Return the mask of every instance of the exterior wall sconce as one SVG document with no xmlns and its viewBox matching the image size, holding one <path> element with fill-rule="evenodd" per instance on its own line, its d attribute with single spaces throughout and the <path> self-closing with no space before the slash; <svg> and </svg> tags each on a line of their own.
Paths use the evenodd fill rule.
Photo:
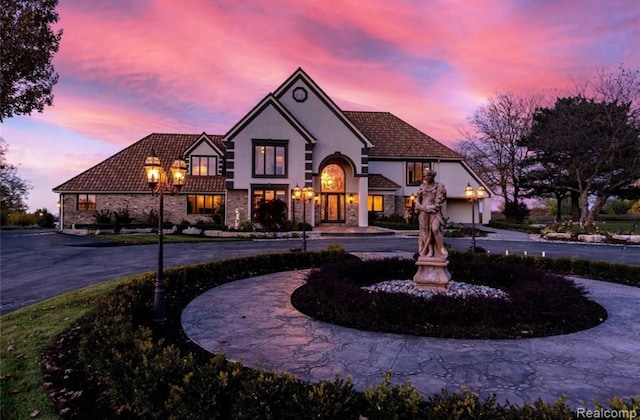
<svg viewBox="0 0 640 420">
<path fill-rule="evenodd" d="M 315 205 L 318 206 L 320 205 L 320 194 L 318 193 L 316 193 L 314 199 Z"/>
<path fill-rule="evenodd" d="M 349 194 L 348 198 L 347 201 L 348 199 L 348 204 L 351 205 L 353 204 L 354 200 L 354 196 L 353 194 Z"/>
<path fill-rule="evenodd" d="M 485 191 L 484 187 L 480 186 L 474 191 L 473 187 L 468 183 L 464 191 L 465 196 L 467 201 L 471 203 L 472 217 L 472 237 L 471 252 L 475 254 L 476 248 L 475 222 L 475 203 L 483 199 L 485 195 Z"/>
<path fill-rule="evenodd" d="M 153 148 L 151 153 L 145 160 L 144 167 L 149 187 L 152 191 L 152 194 L 159 194 L 158 225 L 158 267 L 154 290 L 154 322 L 158 324 L 165 324 L 167 320 L 164 283 L 163 274 L 163 218 L 164 192 L 178 194 L 183 186 L 186 179 L 186 162 L 181 158 L 175 160 L 170 168 L 171 174 L 171 179 L 168 178 Z"/>
</svg>

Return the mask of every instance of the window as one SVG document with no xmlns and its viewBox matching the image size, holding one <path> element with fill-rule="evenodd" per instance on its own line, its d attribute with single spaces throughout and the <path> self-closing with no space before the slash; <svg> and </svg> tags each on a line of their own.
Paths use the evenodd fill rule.
<svg viewBox="0 0 640 420">
<path fill-rule="evenodd" d="M 217 157 L 213 156 L 191 156 L 191 169 L 190 174 L 194 176 L 212 176 L 217 175 Z"/>
<path fill-rule="evenodd" d="M 345 173 L 342 167 L 336 164 L 329 164 L 322 170 L 321 175 L 321 192 L 345 192 Z"/>
<path fill-rule="evenodd" d="M 287 156 L 288 148 L 287 141 L 276 141 L 272 140 L 267 142 L 261 141 L 254 141 L 253 146 L 253 176 L 276 177 L 285 177 L 287 169 Z"/>
<path fill-rule="evenodd" d="M 216 195 L 188 195 L 187 204 L 187 214 L 214 214 L 219 211 L 223 203 L 223 195 L 218 194 Z"/>
<path fill-rule="evenodd" d="M 367 201 L 367 205 L 368 211 L 379 212 L 385 211 L 384 210 L 384 200 L 382 195 L 368 195 Z"/>
<path fill-rule="evenodd" d="M 78 194 L 77 207 L 78 211 L 96 211 L 96 194 Z"/>
<path fill-rule="evenodd" d="M 262 200 L 266 201 L 270 201 L 278 199 L 282 201 L 287 202 L 287 186 L 279 186 L 275 188 L 254 188 L 253 192 L 252 203 L 253 207 L 252 212 L 256 209 L 260 207 Z"/>
<path fill-rule="evenodd" d="M 431 164 L 428 162 L 407 162 L 407 175 L 406 177 L 407 181 L 407 185 L 417 185 L 421 184 L 423 174 L 425 170 L 430 168 Z"/>
</svg>

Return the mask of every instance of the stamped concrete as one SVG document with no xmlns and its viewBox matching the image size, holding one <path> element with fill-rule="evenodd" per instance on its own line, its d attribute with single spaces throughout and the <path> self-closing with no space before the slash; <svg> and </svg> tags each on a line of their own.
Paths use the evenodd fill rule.
<svg viewBox="0 0 640 420">
<path fill-rule="evenodd" d="M 560 336 L 514 340 L 475 340 L 431 338 L 361 331 L 317 321 L 298 312 L 290 303 L 290 294 L 304 282 L 305 270 L 272 274 L 233 282 L 208 291 L 191 302 L 183 312 L 182 323 L 186 334 L 203 348 L 213 353 L 223 353 L 231 360 L 240 361 L 250 367 L 292 373 L 299 379 L 311 381 L 334 380 L 337 373 L 342 378 L 350 377 L 358 390 L 381 383 L 384 372 L 393 371 L 393 383 L 409 381 L 425 396 L 437 393 L 443 388 L 454 392 L 465 386 L 484 398 L 496 393 L 499 402 L 508 401 L 517 405 L 540 398 L 549 403 L 564 395 L 571 407 L 579 407 L 581 400 L 591 407 L 593 398 L 605 404 L 613 396 L 628 398 L 640 394 L 640 288 L 584 279 L 574 279 L 587 288 L 592 298 L 607 309 L 609 317 L 603 324 L 589 330 Z"/>
</svg>

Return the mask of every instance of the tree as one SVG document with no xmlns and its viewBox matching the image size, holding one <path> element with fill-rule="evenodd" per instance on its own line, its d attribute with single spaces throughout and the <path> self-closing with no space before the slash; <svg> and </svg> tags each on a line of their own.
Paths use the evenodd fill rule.
<svg viewBox="0 0 640 420">
<path fill-rule="evenodd" d="M 554 189 L 574 192 L 578 195 L 581 213 L 580 220 L 589 223 L 595 221 L 607 199 L 622 188 L 640 177 L 640 127 L 633 115 L 631 103 L 609 102 L 600 102 L 580 96 L 565 98 L 559 98 L 553 108 L 539 109 L 535 115 L 531 135 L 527 137 L 523 143 L 532 153 L 534 157 L 528 163 L 534 162 L 540 167 L 546 165 L 547 175 L 564 174 L 552 181 Z M 593 204 L 589 207 L 589 197 L 593 197 Z"/>
<path fill-rule="evenodd" d="M 30 115 L 33 110 L 42 112 L 45 106 L 51 105 L 53 101 L 52 89 L 58 79 L 52 63 L 52 57 L 58 51 L 62 30 L 54 31 L 52 25 L 58 22 L 59 17 L 55 10 L 58 0 L 1 0 L 0 13 L 0 51 L 2 51 L 0 89 L 0 120 L 17 115 Z"/>
<path fill-rule="evenodd" d="M 0 196 L 1 224 L 6 224 L 8 214 L 21 212 L 25 211 L 27 207 L 25 202 L 28 192 L 31 187 L 29 183 L 18 176 L 16 167 L 6 161 L 7 146 L 4 140 L 0 138 Z"/>
<path fill-rule="evenodd" d="M 55 216 L 48 211 L 47 208 L 36 209 L 36 211 L 34 214 L 37 219 L 37 226 L 44 228 L 54 228 L 56 219 Z"/>
<path fill-rule="evenodd" d="M 477 110 L 469 120 L 469 127 L 461 132 L 464 138 L 456 147 L 457 151 L 464 157 L 466 162 L 487 182 L 492 189 L 504 199 L 505 215 L 520 218 L 521 211 L 516 211 L 515 215 L 507 214 L 513 209 L 522 209 L 521 194 L 522 188 L 520 182 L 524 169 L 523 161 L 529 151 L 521 145 L 520 140 L 524 137 L 529 135 L 532 122 L 532 117 L 536 109 L 542 102 L 541 96 L 530 94 L 499 93 L 489 99 L 488 103 Z"/>
<path fill-rule="evenodd" d="M 287 207 L 285 202 L 276 198 L 275 200 L 261 200 L 255 211 L 255 221 L 261 224 L 263 231 L 270 232 L 282 227 L 286 221 L 286 213 Z"/>
</svg>

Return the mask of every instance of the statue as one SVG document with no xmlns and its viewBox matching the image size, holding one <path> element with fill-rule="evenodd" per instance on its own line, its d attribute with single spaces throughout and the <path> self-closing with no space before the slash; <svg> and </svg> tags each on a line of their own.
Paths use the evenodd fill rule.
<svg viewBox="0 0 640 420">
<path fill-rule="evenodd" d="M 414 277 L 417 287 L 423 290 L 438 293 L 446 291 L 451 275 L 447 269 L 449 263 L 447 259 L 448 253 L 444 245 L 444 222 L 442 214 L 442 207 L 446 199 L 446 191 L 445 186 L 434 181 L 437 172 L 428 169 L 423 176 L 423 182 L 417 191 L 416 209 L 419 213 L 419 232 L 418 259 L 416 263 L 418 270 Z"/>
<path fill-rule="evenodd" d="M 423 177 L 423 184 L 418 188 L 416 209 L 419 213 L 419 247 L 418 251 L 419 255 L 428 257 L 441 256 L 447 257 L 448 253 L 444 246 L 444 221 L 442 215 L 441 208 L 446 199 L 446 190 L 444 185 L 435 182 L 435 176 L 437 172 L 427 169 Z"/>
</svg>

